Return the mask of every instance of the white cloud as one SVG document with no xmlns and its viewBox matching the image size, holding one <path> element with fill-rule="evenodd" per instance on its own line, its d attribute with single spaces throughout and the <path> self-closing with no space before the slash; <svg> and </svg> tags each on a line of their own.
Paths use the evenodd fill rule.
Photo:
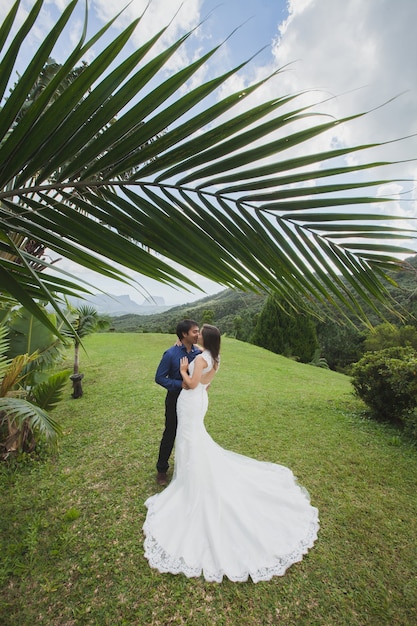
<svg viewBox="0 0 417 626">
<path fill-rule="evenodd" d="M 289 5 L 290 13 L 273 48 L 274 57 L 278 66 L 294 62 L 294 69 L 279 78 L 280 84 L 290 92 L 311 88 L 323 90 L 323 94 L 332 94 L 338 97 L 320 108 L 333 113 L 338 117 L 371 109 L 398 95 L 397 99 L 344 128 L 345 140 L 356 143 L 394 139 L 417 132 L 417 82 L 416 78 L 417 56 L 417 39 L 415 35 L 415 24 L 417 20 L 417 3 L 413 0 L 399 0 L 394 4 L 389 0 L 350 0 L 346 2 L 336 2 L 332 0 L 290 0 Z M 417 157 L 417 142 L 415 138 L 384 151 L 395 157 Z"/>
</svg>

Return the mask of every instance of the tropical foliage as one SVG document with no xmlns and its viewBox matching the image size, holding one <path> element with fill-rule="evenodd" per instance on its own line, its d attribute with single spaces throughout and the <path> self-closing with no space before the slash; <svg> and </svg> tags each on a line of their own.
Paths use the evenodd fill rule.
<svg viewBox="0 0 417 626">
<path fill-rule="evenodd" d="M 61 432 L 60 424 L 48 414 L 59 402 L 62 397 L 64 389 L 68 382 L 69 371 L 60 371 L 49 376 L 47 380 L 32 386 L 30 384 L 31 371 L 28 365 L 37 360 L 37 353 L 17 355 L 12 359 L 5 357 L 9 347 L 7 338 L 8 330 L 6 326 L 0 326 L 0 458 L 7 458 L 10 454 L 33 451 L 37 443 L 42 436 L 47 442 L 54 445 Z"/>
<path fill-rule="evenodd" d="M 367 208 L 375 200 L 369 190 L 387 181 L 372 177 L 358 181 L 354 177 L 386 162 L 346 164 L 345 157 L 371 147 L 357 145 L 316 153 L 309 141 L 363 114 L 340 120 L 319 117 L 298 104 L 297 94 L 284 95 L 251 107 L 249 98 L 264 81 L 212 102 L 212 97 L 245 63 L 191 89 L 184 89 L 218 49 L 214 47 L 188 66 L 167 77 L 168 62 L 191 35 L 191 31 L 151 59 L 147 56 L 166 28 L 129 54 L 128 44 L 141 16 L 107 44 L 103 44 L 114 19 L 87 40 L 87 17 L 80 39 L 35 97 L 28 100 L 79 2 L 72 0 L 35 52 L 28 41 L 45 1 L 37 0 L 17 32 L 14 23 L 21 2 L 17 1 L 0 27 L 0 97 L 3 103 L 0 113 L 0 265 L 1 299 L 19 302 L 53 328 L 36 302 L 40 299 L 52 302 L 59 312 L 54 293 L 71 294 L 83 288 L 75 276 L 50 271 L 51 263 L 35 255 L 35 250 L 48 250 L 107 276 L 129 281 L 126 273 L 115 268 L 114 263 L 174 286 L 194 285 L 173 262 L 228 287 L 276 294 L 296 310 L 318 300 L 331 309 L 342 305 L 364 319 L 363 301 L 380 314 L 374 299 L 386 302 L 385 272 L 398 266 L 398 255 L 405 250 L 400 241 L 411 236 L 394 219 Z M 16 60 L 23 54 L 31 61 L 14 83 Z M 92 62 L 76 72 L 92 47 L 100 50 Z M 298 148 L 303 156 L 293 156 L 290 148 Z M 231 111 L 248 98 L 248 106 Z"/>
<path fill-rule="evenodd" d="M 34 385 L 42 381 L 50 375 L 45 373 L 63 360 L 67 346 L 61 339 L 38 319 L 26 310 L 22 307 L 9 310 L 7 319 L 3 320 L 8 329 L 8 336 L 9 348 L 6 356 L 11 358 L 23 354 L 31 354 L 36 353 L 36 359 L 31 360 L 25 368 L 26 384 Z M 56 315 L 42 308 L 44 314 L 54 326 L 58 324 Z"/>
</svg>

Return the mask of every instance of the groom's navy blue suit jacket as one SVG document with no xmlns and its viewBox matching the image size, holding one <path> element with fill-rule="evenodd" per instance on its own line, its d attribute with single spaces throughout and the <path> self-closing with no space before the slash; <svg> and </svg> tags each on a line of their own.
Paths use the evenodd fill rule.
<svg viewBox="0 0 417 626">
<path fill-rule="evenodd" d="M 188 358 L 189 363 L 191 363 L 197 355 L 201 353 L 201 349 L 194 345 L 189 353 L 183 343 L 181 346 L 174 345 L 165 351 L 155 374 L 155 382 L 169 391 L 180 391 L 182 387 L 182 378 L 180 372 L 180 359 L 185 356 Z"/>
</svg>

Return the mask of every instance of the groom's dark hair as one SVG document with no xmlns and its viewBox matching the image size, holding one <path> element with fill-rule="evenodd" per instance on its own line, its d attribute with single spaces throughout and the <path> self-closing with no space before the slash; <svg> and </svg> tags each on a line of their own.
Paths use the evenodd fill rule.
<svg viewBox="0 0 417 626">
<path fill-rule="evenodd" d="M 182 341 L 184 333 L 185 334 L 187 334 L 192 327 L 199 326 L 197 322 L 193 320 L 189 319 L 184 319 L 178 323 L 176 329 L 176 333 L 179 339 Z"/>
</svg>

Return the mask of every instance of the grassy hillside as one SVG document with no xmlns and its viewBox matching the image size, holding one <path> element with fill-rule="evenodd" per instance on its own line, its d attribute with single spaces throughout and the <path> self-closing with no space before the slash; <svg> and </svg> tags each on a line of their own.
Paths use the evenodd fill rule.
<svg viewBox="0 0 417 626">
<path fill-rule="evenodd" d="M 210 406 L 206 421 L 208 430 L 218 444 L 244 454 L 289 466 L 307 489 L 320 512 L 321 528 L 317 543 L 304 560 L 290 568 L 285 576 L 261 583 L 207 583 L 200 579 L 190 579 L 152 571 L 143 555 L 142 527 L 146 512 L 143 501 L 160 488 L 155 484 L 155 464 L 163 423 L 164 391 L 152 381 L 162 351 L 174 341 L 172 336 L 156 334 L 109 334 L 90 335 L 85 341 L 88 354 L 81 354 L 84 396 L 75 401 L 68 395 L 55 414 L 63 424 L 65 434 L 57 455 L 10 470 L 1 469 L 1 566 L 0 623 L 6 626 L 44 625 L 49 626 L 178 626 L 268 626 L 407 626 L 417 623 L 416 585 L 417 539 L 417 473 L 416 452 L 392 430 L 362 418 L 362 404 L 352 396 L 349 378 L 341 374 L 297 363 L 254 346 L 226 338 L 223 342 L 221 369 L 210 388 Z"/>
</svg>

